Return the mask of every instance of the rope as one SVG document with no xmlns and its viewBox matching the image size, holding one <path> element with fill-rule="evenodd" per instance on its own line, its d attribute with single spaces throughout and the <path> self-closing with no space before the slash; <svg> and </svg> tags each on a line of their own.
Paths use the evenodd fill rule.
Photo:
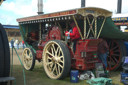
<svg viewBox="0 0 128 85">
<path fill-rule="evenodd" d="M 23 64 L 15 48 L 14 47 L 13 45 L 12 50 L 12 63 L 11 70 L 11 74 L 12 76 L 13 68 L 13 49 L 14 49 L 16 53 L 21 65 L 22 65 L 23 69 L 23 75 L 24 81 L 24 85 L 26 85 L 26 78 L 24 68 Z"/>
</svg>

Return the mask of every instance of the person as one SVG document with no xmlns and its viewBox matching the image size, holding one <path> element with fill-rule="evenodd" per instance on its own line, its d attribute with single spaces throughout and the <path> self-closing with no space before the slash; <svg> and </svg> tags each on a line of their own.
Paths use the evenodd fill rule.
<svg viewBox="0 0 128 85">
<path fill-rule="evenodd" d="M 10 42 L 11 44 L 12 49 L 14 46 L 14 40 L 12 38 Z"/>
<path fill-rule="evenodd" d="M 77 27 L 76 26 L 74 21 L 73 20 L 70 24 L 70 25 L 72 29 L 73 30 L 67 31 L 66 30 L 65 35 L 69 37 L 70 35 L 70 37 L 73 42 L 73 51 L 75 54 L 77 40 L 80 39 L 80 34 Z"/>
<path fill-rule="evenodd" d="M 17 38 L 15 41 L 15 43 L 17 47 L 18 50 L 19 48 L 19 42 Z"/>
<path fill-rule="evenodd" d="M 24 50 L 24 41 L 22 39 L 22 45 Z"/>
<path fill-rule="evenodd" d="M 106 41 L 103 39 L 102 38 L 98 45 L 98 56 L 100 60 L 104 65 L 104 69 L 107 70 L 107 62 L 108 50 L 109 48 Z"/>
</svg>

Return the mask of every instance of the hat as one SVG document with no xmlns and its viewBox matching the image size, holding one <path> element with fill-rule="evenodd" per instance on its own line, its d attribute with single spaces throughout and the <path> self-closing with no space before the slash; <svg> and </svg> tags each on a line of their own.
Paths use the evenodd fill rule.
<svg viewBox="0 0 128 85">
<path fill-rule="evenodd" d="M 74 20 L 73 22 L 72 20 L 69 24 L 72 26 L 76 25 L 75 24 Z"/>
</svg>

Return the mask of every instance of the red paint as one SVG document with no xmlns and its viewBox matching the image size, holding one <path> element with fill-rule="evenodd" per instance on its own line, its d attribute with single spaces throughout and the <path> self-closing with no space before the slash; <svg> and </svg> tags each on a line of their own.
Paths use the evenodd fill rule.
<svg viewBox="0 0 128 85">
<path fill-rule="evenodd" d="M 97 44 L 99 43 L 99 39 L 87 39 L 85 40 L 79 40 L 77 43 L 76 47 L 76 51 L 74 55 L 74 58 L 72 58 L 72 62 L 73 60 L 72 64 L 72 68 L 74 68 L 80 70 L 85 70 L 94 69 L 95 67 L 95 63 L 98 62 L 98 57 L 97 59 L 95 54 L 97 53 Z M 81 52 L 85 52 L 86 53 L 84 57 L 82 58 Z"/>
<path fill-rule="evenodd" d="M 52 28 L 48 33 L 48 40 L 61 40 L 61 32 L 59 27 L 56 26 Z"/>
<path fill-rule="evenodd" d="M 36 58 L 37 60 L 41 60 L 42 58 L 42 52 L 44 51 L 38 50 L 36 52 Z"/>
<path fill-rule="evenodd" d="M 68 49 L 69 48 L 71 59 L 71 68 L 77 69 L 80 70 L 85 70 L 94 69 L 95 67 L 95 63 L 98 62 L 98 59 L 95 54 L 97 53 L 97 46 L 100 40 L 98 39 L 87 39 L 83 40 L 78 40 L 76 46 L 76 50 L 74 54 L 70 46 L 67 45 Z M 43 49 L 46 43 L 50 40 L 62 40 L 61 31 L 59 27 L 52 27 L 49 31 L 46 37 L 46 40 L 42 40 L 40 44 L 39 46 L 38 44 L 38 48 L 41 50 L 37 50 L 37 53 L 36 58 L 38 59 L 42 59 L 42 57 Z M 82 53 L 83 51 L 83 55 Z"/>
</svg>

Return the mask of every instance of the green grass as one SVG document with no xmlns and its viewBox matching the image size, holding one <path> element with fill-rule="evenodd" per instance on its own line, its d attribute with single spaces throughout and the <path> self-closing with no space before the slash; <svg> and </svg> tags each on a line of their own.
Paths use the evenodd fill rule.
<svg viewBox="0 0 128 85">
<path fill-rule="evenodd" d="M 37 66 L 36 65 L 33 71 L 26 71 L 25 69 L 26 79 L 26 85 L 88 85 L 86 82 L 86 80 L 82 81 L 78 80 L 80 81 L 77 83 L 71 83 L 70 80 L 70 76 L 62 80 L 53 80 L 47 77 L 47 76 L 44 71 L 42 66 L 40 65 Z M 16 85 L 24 85 L 23 76 L 23 71 L 22 66 L 18 65 L 14 65 L 13 68 L 13 75 L 16 79 Z M 112 77 L 110 77 L 113 81 L 113 85 L 124 85 L 120 83 L 120 71 L 115 71 L 117 72 L 111 72 L 110 75 Z"/>
</svg>

